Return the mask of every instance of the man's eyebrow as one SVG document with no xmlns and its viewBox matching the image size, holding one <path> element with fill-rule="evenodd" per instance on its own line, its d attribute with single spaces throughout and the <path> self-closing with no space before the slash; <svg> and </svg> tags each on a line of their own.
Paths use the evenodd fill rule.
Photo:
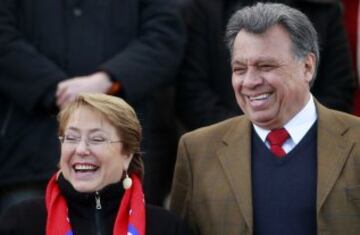
<svg viewBox="0 0 360 235">
<path fill-rule="evenodd" d="M 254 65 L 261 63 L 279 63 L 279 61 L 272 57 L 261 57 L 257 59 L 252 62 L 251 64 L 256 64 Z M 242 58 L 235 58 L 231 60 L 231 65 L 236 65 L 245 64 L 246 60 L 247 61 L 249 60 Z"/>
</svg>

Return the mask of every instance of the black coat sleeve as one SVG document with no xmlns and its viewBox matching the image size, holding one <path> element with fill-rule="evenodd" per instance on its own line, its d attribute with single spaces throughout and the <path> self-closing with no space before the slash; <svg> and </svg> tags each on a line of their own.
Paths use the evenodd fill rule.
<svg viewBox="0 0 360 235">
<path fill-rule="evenodd" d="M 2 216 L 0 220 L 0 235 L 36 235 L 45 234 L 46 220 L 46 214 L 45 203 L 44 199 L 36 199 L 22 202 L 9 208 Z"/>
<path fill-rule="evenodd" d="M 227 105 L 219 92 L 214 88 L 222 85 L 217 82 L 227 83 L 230 84 L 230 64 L 226 58 L 222 61 L 223 57 L 219 57 L 220 52 L 225 50 L 225 43 L 222 37 L 222 19 L 221 8 L 215 10 L 214 1 L 185 1 L 182 6 L 184 18 L 186 22 L 188 38 L 183 63 L 181 67 L 177 81 L 176 100 L 177 113 L 188 129 L 192 129 L 211 124 L 239 114 L 241 109 L 235 110 Z M 214 70 L 223 71 L 218 73 L 213 73 Z"/>
<path fill-rule="evenodd" d="M 150 205 L 147 205 L 146 210 L 146 235 L 191 235 L 191 234 L 187 225 L 173 213 L 166 210 L 165 209 Z"/>
<path fill-rule="evenodd" d="M 356 85 L 351 63 L 351 56 L 348 41 L 346 37 L 345 28 L 343 24 L 340 3 L 332 3 L 330 4 L 319 4 L 311 9 L 311 5 L 302 7 L 310 18 L 319 34 L 320 56 L 320 63 L 317 76 L 313 86 L 311 90 L 314 95 L 321 103 L 330 108 L 347 112 L 351 112 L 353 102 L 353 98 Z"/>
<path fill-rule="evenodd" d="M 21 217 L 18 210 L 11 208 L 9 212 L 8 210 L 1 218 L 0 223 L 0 234 L 5 235 L 18 235 L 23 234 L 20 228 L 21 223 L 20 222 Z"/>
<path fill-rule="evenodd" d="M 47 106 L 51 104 L 51 100 L 44 101 L 43 98 L 53 99 L 55 90 L 57 83 L 67 77 L 65 73 L 49 59 L 43 55 L 32 45 L 26 40 L 22 32 L 18 31 L 18 21 L 17 16 L 21 14 L 17 1 L 10 1 L 0 0 L 0 77 L 1 81 L 0 86 L 0 93 L 4 94 L 9 99 L 26 110 L 31 111 L 38 105 Z M 51 107 L 42 107 L 46 109 Z"/>
<path fill-rule="evenodd" d="M 137 102 L 163 86 L 170 85 L 174 80 L 177 68 L 181 60 L 185 38 L 184 26 L 175 0 L 142 0 L 140 3 L 140 8 L 139 31 L 136 39 L 129 43 L 126 48 L 104 63 L 100 68 L 111 74 L 113 78 L 120 81 L 125 90 L 126 100 Z"/>
</svg>

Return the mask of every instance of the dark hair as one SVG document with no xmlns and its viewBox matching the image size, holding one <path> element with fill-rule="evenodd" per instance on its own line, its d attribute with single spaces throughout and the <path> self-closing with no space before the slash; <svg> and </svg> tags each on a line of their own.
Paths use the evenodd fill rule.
<svg viewBox="0 0 360 235">
<path fill-rule="evenodd" d="M 225 39 L 232 55 L 234 43 L 236 37 L 241 30 L 245 30 L 252 33 L 257 34 L 263 33 L 271 27 L 278 24 L 282 26 L 289 34 L 292 44 L 292 50 L 295 58 L 302 59 L 310 53 L 315 54 L 316 64 L 314 78 L 316 75 L 316 69 L 318 66 L 320 58 L 317 33 L 307 16 L 300 11 L 280 3 L 257 3 L 255 5 L 243 8 L 234 13 L 230 19 L 227 25 Z"/>
</svg>

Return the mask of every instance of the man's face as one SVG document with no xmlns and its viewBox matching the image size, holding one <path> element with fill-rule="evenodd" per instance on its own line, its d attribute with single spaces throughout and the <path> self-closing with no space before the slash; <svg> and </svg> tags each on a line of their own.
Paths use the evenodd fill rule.
<svg viewBox="0 0 360 235">
<path fill-rule="evenodd" d="M 298 112 L 305 106 L 310 96 L 309 88 L 309 84 L 314 73 L 315 65 L 315 56 L 312 54 L 307 55 L 304 59 L 296 59 L 292 51 L 292 44 L 288 34 L 282 26 L 274 25 L 262 34 L 254 34 L 244 30 L 239 31 L 234 43 L 232 62 L 232 83 L 236 98 L 239 105 L 247 117 L 255 124 L 267 129 L 275 129 L 283 126 Z"/>
</svg>

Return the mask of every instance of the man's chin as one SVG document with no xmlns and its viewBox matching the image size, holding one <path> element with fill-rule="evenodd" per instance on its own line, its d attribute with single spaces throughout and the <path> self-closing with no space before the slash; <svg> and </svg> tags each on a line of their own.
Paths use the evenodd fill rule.
<svg viewBox="0 0 360 235">
<path fill-rule="evenodd" d="M 278 119 L 272 115 L 265 115 L 264 113 L 260 115 L 259 114 L 255 115 L 254 115 L 251 117 L 250 118 L 251 122 L 262 128 L 267 129 L 273 129 L 280 128 L 277 126 L 278 120 Z"/>
</svg>

